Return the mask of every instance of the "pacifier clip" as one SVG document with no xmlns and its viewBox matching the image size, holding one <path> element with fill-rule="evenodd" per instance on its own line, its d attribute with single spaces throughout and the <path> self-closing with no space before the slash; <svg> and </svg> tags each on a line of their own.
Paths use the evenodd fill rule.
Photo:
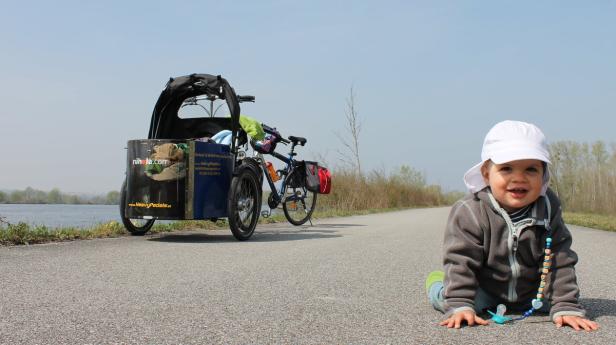
<svg viewBox="0 0 616 345">
<path fill-rule="evenodd" d="M 508 317 L 504 315 L 506 311 L 506 306 L 502 304 L 497 305 L 496 313 L 489 311 L 487 312 L 492 316 L 491 320 L 498 324 L 504 324 L 510 322 L 519 321 L 527 318 L 533 314 L 535 310 L 541 309 L 543 305 L 544 293 L 547 275 L 551 267 L 552 263 L 551 259 L 552 257 L 551 245 L 552 241 L 550 228 L 548 220 L 546 223 L 546 229 L 547 233 L 545 242 L 544 253 L 544 258 L 540 282 L 536 297 L 531 302 L 531 308 L 524 312 L 522 316 L 515 318 Z"/>
</svg>

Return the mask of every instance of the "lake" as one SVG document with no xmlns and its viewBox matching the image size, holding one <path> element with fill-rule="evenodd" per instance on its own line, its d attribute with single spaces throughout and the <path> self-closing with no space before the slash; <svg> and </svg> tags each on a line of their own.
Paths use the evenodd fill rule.
<svg viewBox="0 0 616 345">
<path fill-rule="evenodd" d="M 57 204 L 0 204 L 0 217 L 2 217 L 8 222 L 12 224 L 23 222 L 33 225 L 43 225 L 54 228 L 57 227 L 75 227 L 86 228 L 101 223 L 112 221 L 121 222 L 118 205 L 79 205 Z M 268 209 L 265 201 L 262 209 Z M 280 212 L 275 210 L 274 213 Z"/>
<path fill-rule="evenodd" d="M 78 205 L 56 204 L 0 204 L 0 217 L 4 217 L 6 221 L 12 224 L 23 222 L 33 225 L 44 225 L 50 227 L 89 227 L 96 224 L 112 221 L 116 221 L 121 222 L 118 205 Z"/>
</svg>

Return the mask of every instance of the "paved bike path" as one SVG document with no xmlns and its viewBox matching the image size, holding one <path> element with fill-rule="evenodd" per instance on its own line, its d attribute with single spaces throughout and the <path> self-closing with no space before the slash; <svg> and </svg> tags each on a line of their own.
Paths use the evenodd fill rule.
<svg viewBox="0 0 616 345">
<path fill-rule="evenodd" d="M 250 242 L 236 242 L 229 231 L 203 231 L 13 247 L 0 247 L 0 344 L 109 344 L 203 344 L 208 343 L 255 344 L 330 344 L 518 344 L 523 343 L 614 344 L 616 322 L 616 234 L 571 226 L 574 237 L 574 248 L 581 258 L 577 269 L 583 301 L 602 328 L 597 332 L 587 334 L 555 328 L 546 316 L 536 316 L 512 326 L 491 326 L 449 330 L 435 325 L 442 317 L 427 304 L 423 286 L 426 273 L 439 267 L 442 235 L 449 208 L 431 208 L 362 216 L 318 220 L 313 227 L 294 227 L 288 224 L 260 225 Z"/>
</svg>

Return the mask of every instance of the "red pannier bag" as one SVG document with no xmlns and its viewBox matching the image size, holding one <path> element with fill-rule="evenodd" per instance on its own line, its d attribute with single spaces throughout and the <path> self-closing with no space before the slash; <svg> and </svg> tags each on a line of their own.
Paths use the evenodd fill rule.
<svg viewBox="0 0 616 345">
<path fill-rule="evenodd" d="M 319 192 L 317 193 L 324 194 L 329 194 L 331 190 L 331 175 L 330 171 L 326 168 L 321 166 L 318 167 L 319 185 Z"/>
</svg>

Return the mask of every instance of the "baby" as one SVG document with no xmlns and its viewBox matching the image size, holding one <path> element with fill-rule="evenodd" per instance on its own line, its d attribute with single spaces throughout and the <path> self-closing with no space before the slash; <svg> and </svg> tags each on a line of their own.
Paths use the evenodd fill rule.
<svg viewBox="0 0 616 345">
<path fill-rule="evenodd" d="M 469 326 L 488 324 L 478 314 L 502 304 L 521 313 L 519 320 L 529 316 L 535 311 L 548 312 L 556 326 L 568 325 L 576 330 L 597 330 L 599 325 L 585 317 L 585 311 L 578 301 L 579 291 L 574 267 L 577 262 L 577 254 L 571 249 L 572 237 L 562 219 L 559 198 L 548 188 L 549 176 L 547 166 L 550 162 L 545 136 L 540 129 L 529 123 L 514 121 L 505 121 L 497 124 L 486 135 L 482 151 L 482 161 L 467 172 L 463 177 L 470 194 L 456 203 L 450 212 L 444 239 L 444 271 L 431 272 L 425 281 L 430 303 L 447 317 L 440 325 L 458 329 L 465 321 Z"/>
</svg>

